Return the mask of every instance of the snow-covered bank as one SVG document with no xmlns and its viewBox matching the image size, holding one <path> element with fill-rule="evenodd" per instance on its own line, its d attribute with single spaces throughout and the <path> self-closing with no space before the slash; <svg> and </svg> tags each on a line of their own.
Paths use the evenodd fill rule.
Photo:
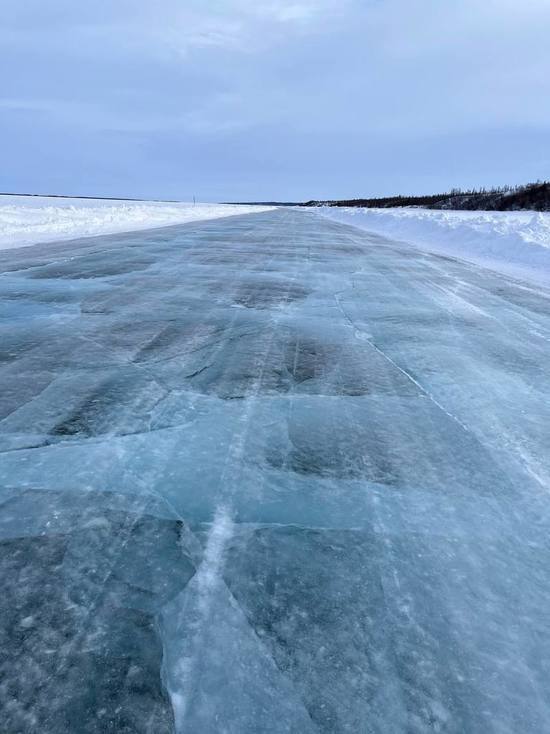
<svg viewBox="0 0 550 734">
<path fill-rule="evenodd" d="M 0 195 L 0 250 L 31 245 L 36 243 L 160 227 L 190 222 L 268 210 L 269 207 L 226 205 L 152 202 L 136 202 L 120 200 L 80 199 L 45 197 L 31 197 Z"/>
<path fill-rule="evenodd" d="M 320 207 L 317 211 L 334 220 L 356 226 L 369 231 L 408 243 L 421 249 L 470 261 L 514 277 L 550 285 L 550 213 L 516 212 L 444 211 L 415 208 L 379 209 Z"/>
</svg>

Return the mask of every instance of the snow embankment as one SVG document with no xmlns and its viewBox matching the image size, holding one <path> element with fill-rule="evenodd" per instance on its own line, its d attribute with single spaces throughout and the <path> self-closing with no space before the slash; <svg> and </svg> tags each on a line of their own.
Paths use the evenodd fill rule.
<svg viewBox="0 0 550 734">
<path fill-rule="evenodd" d="M 208 219 L 212 219 L 269 210 L 269 207 L 208 204 L 198 204 L 88 199 L 0 195 L 0 249 L 6 249 L 39 243 L 161 227 Z"/>
<path fill-rule="evenodd" d="M 545 285 L 550 285 L 550 213 L 517 212 L 453 211 L 431 210 L 416 208 L 381 209 L 320 207 L 318 211 L 323 215 L 340 222 L 356 226 L 374 233 L 405 242 L 420 249 L 465 260 L 517 278 L 530 280 Z"/>
</svg>

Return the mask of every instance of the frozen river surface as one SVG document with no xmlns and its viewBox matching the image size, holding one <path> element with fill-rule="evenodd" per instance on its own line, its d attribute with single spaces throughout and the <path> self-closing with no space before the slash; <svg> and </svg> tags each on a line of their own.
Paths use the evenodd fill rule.
<svg viewBox="0 0 550 734">
<path fill-rule="evenodd" d="M 420 253 L 308 212 L 283 210 L 160 230 L 13 250 L 2 255 L 0 358 L 0 709 L 4 734 L 227 733 L 534 734 L 550 731 L 550 294 L 454 260 Z"/>
</svg>

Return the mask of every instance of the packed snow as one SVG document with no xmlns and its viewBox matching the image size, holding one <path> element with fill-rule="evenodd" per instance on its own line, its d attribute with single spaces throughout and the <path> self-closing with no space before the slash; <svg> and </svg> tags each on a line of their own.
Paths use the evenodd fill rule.
<svg viewBox="0 0 550 734">
<path fill-rule="evenodd" d="M 539 283 L 550 284 L 550 213 L 529 212 L 445 211 L 414 208 L 378 209 L 357 208 L 321 207 L 320 211 L 323 215 L 340 222 L 347 223 L 384 236 L 406 242 L 421 249 L 466 260 L 505 274 Z"/>
<path fill-rule="evenodd" d="M 0 195 L 0 250 L 45 242 L 155 228 L 248 213 L 266 211 L 270 207 L 243 206 L 239 205 L 174 203 L 163 202 L 22 196 Z"/>
</svg>

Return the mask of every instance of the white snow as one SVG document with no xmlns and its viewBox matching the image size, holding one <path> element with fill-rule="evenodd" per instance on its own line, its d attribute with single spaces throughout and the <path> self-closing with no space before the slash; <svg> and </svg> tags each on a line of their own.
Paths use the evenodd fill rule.
<svg viewBox="0 0 550 734">
<path fill-rule="evenodd" d="M 0 195 L 0 250 L 46 242 L 122 232 L 147 229 L 268 210 L 270 207 L 211 204 L 200 204 L 112 200 Z"/>
<path fill-rule="evenodd" d="M 445 211 L 414 208 L 378 209 L 327 207 L 320 207 L 318 211 L 323 215 L 337 221 L 353 225 L 380 235 L 405 242 L 420 249 L 469 261 L 511 276 L 550 286 L 550 213 L 521 212 Z"/>
</svg>

